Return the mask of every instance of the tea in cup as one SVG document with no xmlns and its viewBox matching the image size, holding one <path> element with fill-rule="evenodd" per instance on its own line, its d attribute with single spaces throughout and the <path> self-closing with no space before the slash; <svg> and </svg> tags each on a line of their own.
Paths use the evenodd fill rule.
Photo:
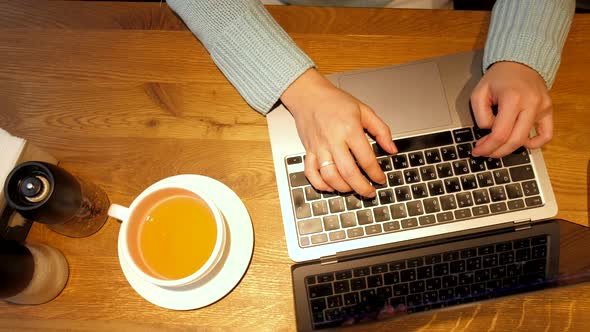
<svg viewBox="0 0 590 332">
<path fill-rule="evenodd" d="M 113 203 L 108 212 L 110 216 L 122 221 L 119 237 L 120 252 L 133 271 L 143 280 L 159 286 L 170 287 L 181 287 L 202 279 L 213 271 L 223 255 L 226 241 L 226 227 L 224 218 L 212 200 L 200 189 L 182 185 L 156 183 L 148 188 L 137 197 L 128 208 Z"/>
</svg>

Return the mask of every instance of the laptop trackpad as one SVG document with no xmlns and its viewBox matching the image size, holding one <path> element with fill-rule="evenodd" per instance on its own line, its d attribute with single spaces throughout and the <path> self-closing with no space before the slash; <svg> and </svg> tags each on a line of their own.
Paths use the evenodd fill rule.
<svg viewBox="0 0 590 332">
<path fill-rule="evenodd" d="M 339 78 L 339 86 L 370 106 L 390 127 L 392 134 L 421 130 L 449 125 L 452 121 L 436 62 L 423 63 L 383 69 L 368 72 L 345 74 Z"/>
</svg>

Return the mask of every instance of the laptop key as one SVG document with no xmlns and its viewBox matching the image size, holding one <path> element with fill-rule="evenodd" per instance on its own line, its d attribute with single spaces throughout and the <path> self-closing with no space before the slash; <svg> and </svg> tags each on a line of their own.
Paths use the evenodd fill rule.
<svg viewBox="0 0 590 332">
<path fill-rule="evenodd" d="M 392 288 L 391 286 L 385 286 L 377 289 L 377 298 L 380 300 L 387 300 L 392 297 L 393 297 L 393 293 Z"/>
<path fill-rule="evenodd" d="M 358 227 L 356 228 L 348 229 L 347 232 L 348 237 L 351 238 L 359 237 L 364 235 L 364 232 L 362 227 Z"/>
<path fill-rule="evenodd" d="M 335 296 L 331 296 L 326 299 L 328 308 L 334 308 L 342 306 L 343 301 L 342 300 L 342 295 L 333 295 Z"/>
<path fill-rule="evenodd" d="M 436 223 L 436 219 L 434 215 L 425 215 L 427 216 L 423 216 L 419 217 L 419 224 L 422 226 L 435 224 Z"/>
<path fill-rule="evenodd" d="M 343 198 L 339 197 L 335 197 L 328 200 L 328 204 L 330 212 L 332 213 L 336 213 L 343 212 L 345 209 L 344 202 Z"/>
<path fill-rule="evenodd" d="M 389 263 L 389 267 L 390 271 L 397 271 L 401 270 L 406 269 L 406 262 L 404 261 L 397 261 L 395 262 Z"/>
<path fill-rule="evenodd" d="M 397 201 L 400 202 L 407 201 L 412 199 L 410 188 L 409 186 L 405 186 L 401 187 L 398 187 L 394 189 L 395 196 Z"/>
<path fill-rule="evenodd" d="M 432 198 L 428 198 L 423 200 L 424 210 L 427 213 L 433 213 L 440 212 L 440 204 L 437 197 L 432 197 Z"/>
<path fill-rule="evenodd" d="M 466 176 L 461 176 L 461 182 L 463 190 L 469 190 L 476 189 L 477 187 L 477 181 L 475 176 L 473 175 L 464 175 Z"/>
<path fill-rule="evenodd" d="M 421 166 L 425 164 L 425 161 L 423 153 L 420 151 L 416 152 L 414 152 L 408 153 L 408 157 L 410 164 L 411 167 Z"/>
<path fill-rule="evenodd" d="M 375 221 L 377 222 L 381 222 L 390 220 L 390 215 L 389 208 L 385 206 L 380 206 L 382 207 L 377 207 L 373 209 L 373 212 L 375 217 Z"/>
<path fill-rule="evenodd" d="M 539 194 L 539 190 L 537 184 L 535 180 L 530 180 L 532 181 L 527 181 L 522 183 L 522 185 L 524 193 L 526 196 L 537 195 Z"/>
<path fill-rule="evenodd" d="M 458 207 L 463 208 L 468 207 L 473 205 L 473 200 L 470 192 L 462 192 L 456 194 L 457 204 L 458 202 Z"/>
<path fill-rule="evenodd" d="M 363 203 L 363 207 L 367 208 L 368 207 L 373 207 L 379 205 L 378 199 L 380 199 L 376 196 L 373 198 L 364 198 L 362 199 Z"/>
<path fill-rule="evenodd" d="M 473 193 L 474 203 L 478 205 L 485 204 L 489 203 L 490 201 L 489 194 L 488 196 L 488 191 L 485 189 L 480 189 L 472 192 Z"/>
<path fill-rule="evenodd" d="M 392 189 L 384 189 L 386 190 L 382 190 L 378 191 L 377 195 L 379 199 L 379 201 L 381 205 L 385 205 L 393 203 L 395 201 Z"/>
<path fill-rule="evenodd" d="M 434 264 L 433 270 L 434 276 L 437 277 L 447 275 L 449 274 L 449 264 L 447 263 L 440 263 L 435 265 Z"/>
<path fill-rule="evenodd" d="M 441 223 L 442 222 L 447 222 L 452 221 L 454 220 L 454 216 L 452 212 L 442 212 L 444 213 L 439 213 L 435 216 L 437 216 L 437 222 Z"/>
<path fill-rule="evenodd" d="M 352 227 L 357 225 L 356 220 L 356 216 L 354 212 L 349 212 L 340 215 L 341 226 L 344 228 Z"/>
<path fill-rule="evenodd" d="M 315 313 L 316 314 L 318 314 L 317 317 L 319 319 L 314 319 L 315 322 L 323 321 L 323 310 L 327 309 L 326 303 L 324 298 L 318 298 L 320 299 L 315 299 L 310 301 L 312 313 L 314 314 L 314 317 L 316 317 Z"/>
<path fill-rule="evenodd" d="M 510 210 L 516 210 L 525 208 L 525 205 L 523 200 L 521 199 L 515 199 L 517 200 L 508 201 L 507 203 L 509 211 Z"/>
<path fill-rule="evenodd" d="M 339 230 L 341 231 L 331 232 L 329 234 L 329 240 L 332 241 L 337 241 L 346 239 L 346 234 L 344 230 Z"/>
<path fill-rule="evenodd" d="M 418 184 L 415 184 L 411 186 L 411 188 L 414 200 L 415 199 L 420 199 L 428 196 L 428 192 L 426 186 L 426 184 L 422 183 Z"/>
<path fill-rule="evenodd" d="M 494 187 L 490 188 L 489 187 L 490 195 L 492 202 L 496 202 L 506 200 L 506 194 L 504 188 L 505 187 L 499 186 L 498 187 Z"/>
<path fill-rule="evenodd" d="M 474 216 L 480 216 L 485 215 L 490 213 L 488 206 L 484 205 L 482 206 L 477 206 L 472 208 L 473 217 Z"/>
<path fill-rule="evenodd" d="M 473 157 L 469 159 L 469 163 L 471 171 L 471 172 L 475 173 L 476 172 L 484 171 L 486 170 L 485 163 L 485 158 L 477 157 L 475 158 Z"/>
<path fill-rule="evenodd" d="M 328 209 L 327 202 L 325 201 L 315 201 L 313 202 L 312 203 L 312 208 L 314 216 L 320 216 L 328 214 Z"/>
<path fill-rule="evenodd" d="M 329 296 L 333 294 L 333 290 L 332 285 L 331 283 L 323 283 L 325 284 L 311 285 L 308 289 L 310 298 L 315 298 L 320 297 Z"/>
<path fill-rule="evenodd" d="M 441 195 L 445 193 L 444 188 L 443 182 L 439 180 L 434 181 L 428 182 L 428 187 L 430 195 L 430 196 L 434 196 Z"/>
<path fill-rule="evenodd" d="M 309 246 L 310 244 L 310 242 L 309 237 L 300 237 L 299 242 L 301 247 Z"/>
<path fill-rule="evenodd" d="M 333 230 L 339 229 L 340 227 L 339 219 L 338 216 L 334 215 L 330 215 L 330 216 L 323 217 L 323 220 L 324 230 L 328 231 Z"/>
<path fill-rule="evenodd" d="M 540 236 L 532 238 L 530 243 L 531 243 L 532 246 L 544 245 L 547 244 L 547 238 L 544 234 L 543 236 Z"/>
<path fill-rule="evenodd" d="M 472 216 L 471 211 L 469 208 L 464 208 L 466 209 L 455 210 L 454 212 L 456 220 L 457 219 L 464 219 L 469 218 Z"/>
<path fill-rule="evenodd" d="M 351 211 L 350 210 L 360 209 L 362 206 L 362 202 L 359 196 L 354 194 L 350 194 L 350 195 L 345 196 L 345 201 L 347 209 L 347 210 Z"/>
<path fill-rule="evenodd" d="M 382 227 L 380 224 L 376 224 L 374 225 L 370 225 L 365 227 L 365 233 L 368 235 L 377 234 L 382 232 Z"/>
<path fill-rule="evenodd" d="M 425 151 L 425 158 L 428 164 L 430 164 L 437 163 L 441 161 L 441 158 L 440 153 L 438 149 L 432 149 Z"/>
<path fill-rule="evenodd" d="M 407 212 L 405 204 L 401 203 L 399 204 L 395 204 L 390 206 L 390 208 L 392 219 L 396 219 L 405 218 L 407 217 Z"/>
<path fill-rule="evenodd" d="M 396 231 L 401 229 L 399 221 L 394 221 L 392 222 L 387 222 L 383 224 L 383 229 L 385 232 L 389 232 Z"/>
<path fill-rule="evenodd" d="M 390 272 L 384 274 L 384 283 L 385 285 L 389 285 L 396 284 L 400 282 L 399 272 Z"/>
<path fill-rule="evenodd" d="M 289 174 L 289 178 L 291 185 L 291 187 L 299 187 L 307 185 L 311 185 L 307 179 L 304 174 L 304 172 L 296 172 L 294 173 Z"/>
<path fill-rule="evenodd" d="M 521 185 L 518 183 L 510 183 L 512 184 L 508 184 L 505 186 L 507 195 L 509 199 L 519 198 L 523 196 L 523 191 L 522 193 Z"/>
<path fill-rule="evenodd" d="M 413 228 L 418 226 L 418 222 L 416 218 L 409 218 L 401 221 L 401 225 L 404 229 Z"/>
<path fill-rule="evenodd" d="M 345 271 L 341 271 L 335 272 L 335 279 L 337 280 L 341 280 L 348 279 L 352 278 L 352 271 L 350 270 L 343 270 Z"/>
<path fill-rule="evenodd" d="M 507 211 L 507 207 L 505 202 L 500 202 L 498 203 L 494 203 L 489 205 L 490 209 L 492 213 L 498 213 Z"/>
<path fill-rule="evenodd" d="M 492 158 L 487 158 L 485 161 L 488 170 L 490 170 L 497 169 L 502 167 L 502 163 L 500 159 Z"/>
<path fill-rule="evenodd" d="M 508 170 L 504 169 L 500 169 L 498 170 L 494 170 L 493 173 L 492 172 L 496 185 L 503 184 L 510 182 L 510 178 L 509 175 Z"/>
<path fill-rule="evenodd" d="M 444 211 L 457 209 L 457 204 L 454 195 L 447 195 L 445 196 L 441 196 L 440 199 L 441 206 L 443 210 Z"/>
<path fill-rule="evenodd" d="M 371 145 L 376 157 L 380 157 L 389 155 L 390 154 L 386 151 L 382 149 L 380 145 L 376 143 L 372 143 Z"/>
<path fill-rule="evenodd" d="M 491 172 L 483 172 L 477 174 L 477 179 L 479 187 L 483 188 L 486 187 L 493 186 L 494 184 L 494 182 L 493 177 Z"/>
<path fill-rule="evenodd" d="M 393 167 L 391 163 L 391 159 L 388 157 L 384 158 L 377 159 L 378 162 L 382 171 L 384 172 L 388 172 L 393 170 Z"/>
<path fill-rule="evenodd" d="M 314 219 L 309 219 L 300 221 L 298 222 L 298 226 L 299 234 L 301 235 L 305 235 L 309 234 L 316 233 L 323 231 L 321 220 L 320 218 L 312 218 Z"/>
<path fill-rule="evenodd" d="M 453 168 L 455 175 L 461 175 L 468 174 L 469 172 L 468 162 L 465 160 L 457 160 L 452 163 Z"/>
<path fill-rule="evenodd" d="M 365 225 L 373 223 L 373 215 L 372 210 L 368 209 L 364 209 L 366 210 L 361 210 L 356 212 L 357 216 L 358 224 L 361 225 Z"/>
<path fill-rule="evenodd" d="M 389 186 L 392 187 L 398 186 L 404 184 L 403 175 L 401 171 L 393 171 L 395 172 L 391 172 L 387 173 L 387 177 Z"/>
<path fill-rule="evenodd" d="M 447 193 L 453 193 L 461 191 L 461 189 L 460 182 L 458 178 L 454 177 L 455 178 L 450 178 L 444 179 L 444 183 L 445 187 Z"/>
<path fill-rule="evenodd" d="M 306 186 L 305 188 L 304 186 L 305 196 L 307 201 L 311 201 L 313 200 L 320 199 L 321 197 L 321 192 L 317 190 L 314 187 L 310 186 Z"/>
<path fill-rule="evenodd" d="M 436 166 L 437 173 L 439 178 L 443 178 L 453 176 L 452 168 L 451 164 L 447 162 L 448 163 L 444 163 L 438 164 Z"/>
<path fill-rule="evenodd" d="M 327 234 L 323 233 L 321 234 L 316 234 L 311 236 L 311 240 L 312 244 L 318 244 L 327 242 L 328 240 Z"/>
<path fill-rule="evenodd" d="M 407 138 L 394 140 L 396 146 L 400 152 L 404 152 L 418 150 L 427 149 L 440 146 L 445 145 L 453 144 L 453 138 L 450 131 L 443 131 L 445 132 L 440 132 Z"/>
<path fill-rule="evenodd" d="M 453 133 L 454 138 L 456 143 L 462 143 L 467 142 L 475 140 L 474 139 L 471 129 L 472 128 L 466 127 L 468 128 L 463 128 L 454 130 Z"/>
<path fill-rule="evenodd" d="M 457 154 L 456 150 L 454 146 L 449 146 L 441 148 L 441 154 L 444 161 L 454 160 L 457 159 Z"/>
<path fill-rule="evenodd" d="M 325 274 L 318 275 L 317 278 L 318 282 L 320 283 L 329 282 L 334 280 L 334 274 L 332 273 L 323 273 Z"/>
<path fill-rule="evenodd" d="M 435 180 L 437 177 L 436 170 L 434 166 L 424 166 L 420 168 L 420 172 L 422 180 L 422 181 L 426 181 Z"/>
<path fill-rule="evenodd" d="M 408 169 L 404 171 L 403 172 L 404 178 L 406 183 L 409 184 L 413 183 L 420 182 L 420 179 L 419 170 L 415 168 L 411 168 L 413 169 Z"/>
<path fill-rule="evenodd" d="M 367 278 L 367 283 L 368 287 L 373 288 L 383 286 L 383 279 L 380 273 L 379 275 L 375 275 L 369 276 Z"/>
<path fill-rule="evenodd" d="M 418 280 L 413 282 L 412 281 L 409 285 L 409 288 L 410 294 L 425 292 L 425 281 L 423 280 Z"/>
<path fill-rule="evenodd" d="M 509 171 L 513 182 L 533 179 L 535 175 L 531 165 L 522 165 L 524 166 L 519 166 L 510 168 Z"/>
<path fill-rule="evenodd" d="M 542 200 L 540 196 L 536 196 L 532 197 L 527 197 L 525 200 L 527 207 L 539 206 L 543 204 Z"/>
<path fill-rule="evenodd" d="M 503 162 L 506 167 L 515 166 L 525 164 L 530 162 L 528 151 L 523 146 L 515 151 L 511 154 L 504 157 L 502 159 Z"/>
<path fill-rule="evenodd" d="M 465 144 L 461 144 L 457 145 L 457 150 L 459 158 L 470 158 L 471 156 L 472 151 L 472 147 L 471 143 L 463 143 Z"/>
<path fill-rule="evenodd" d="M 359 296 L 358 292 L 354 292 L 352 293 L 344 294 L 343 298 L 345 307 L 346 306 L 348 306 L 356 304 L 359 302 Z"/>
<path fill-rule="evenodd" d="M 304 193 L 301 188 L 297 188 L 292 190 L 292 195 L 296 216 L 298 219 L 302 219 L 306 218 L 311 217 L 311 208 L 309 204 L 305 202 Z"/>
<path fill-rule="evenodd" d="M 307 285 L 311 285 L 316 283 L 316 277 L 314 276 L 307 276 L 305 279 Z"/>
<path fill-rule="evenodd" d="M 350 283 L 351 289 L 352 290 L 354 291 L 364 289 L 367 287 L 366 284 L 366 278 L 364 277 L 359 277 L 361 278 L 357 278 L 351 279 Z"/>
<path fill-rule="evenodd" d="M 460 259 L 460 252 L 458 251 L 453 251 L 449 252 L 443 253 L 443 260 L 444 262 L 455 261 Z"/>
<path fill-rule="evenodd" d="M 387 264 L 378 264 L 380 265 L 375 265 L 371 267 L 371 273 L 374 274 L 383 273 L 388 271 L 388 267 Z"/>
<path fill-rule="evenodd" d="M 402 282 L 408 282 L 415 281 L 417 277 L 416 274 L 416 270 L 414 269 L 407 269 L 409 270 L 404 270 L 400 272 L 401 283 Z"/>
<path fill-rule="evenodd" d="M 409 166 L 406 155 L 404 154 L 398 154 L 394 156 L 392 156 L 392 162 L 395 170 L 407 168 Z"/>
<path fill-rule="evenodd" d="M 442 257 L 440 254 L 436 254 L 434 255 L 426 256 L 425 259 L 425 264 L 429 265 L 436 264 L 442 262 Z"/>
<path fill-rule="evenodd" d="M 418 258 L 407 259 L 406 262 L 407 267 L 410 268 L 419 267 L 424 265 L 424 261 L 422 257 L 416 257 Z"/>
</svg>

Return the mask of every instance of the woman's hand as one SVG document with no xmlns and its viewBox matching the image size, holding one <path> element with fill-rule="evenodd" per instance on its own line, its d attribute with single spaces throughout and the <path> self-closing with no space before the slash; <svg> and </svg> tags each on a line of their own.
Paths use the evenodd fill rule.
<svg viewBox="0 0 590 332">
<path fill-rule="evenodd" d="M 348 192 L 352 190 L 365 197 L 375 197 L 375 189 L 363 174 L 363 172 L 375 183 L 385 184 L 386 178 L 377 161 L 372 148 L 365 134 L 365 130 L 373 136 L 382 149 L 392 154 L 397 152 L 388 127 L 370 108 L 349 94 L 339 89 L 314 69 L 309 69 L 296 80 L 281 96 L 281 100 L 294 117 L 299 135 L 306 150 L 305 167 L 305 175 L 315 188 L 322 191 Z"/>
<path fill-rule="evenodd" d="M 473 91 L 471 98 L 471 104 L 477 124 L 480 128 L 491 129 L 491 133 L 481 138 L 472 152 L 473 156 L 485 156 L 497 158 L 507 155 L 522 146 L 529 148 L 538 148 L 550 141 L 553 134 L 553 111 L 551 99 L 543 79 L 536 71 L 525 65 L 514 62 L 498 62 L 491 66 Z M 537 135 L 531 138 L 529 137 L 530 131 L 535 126 Z M 498 105 L 497 116 L 492 113 L 492 105 Z"/>
</svg>

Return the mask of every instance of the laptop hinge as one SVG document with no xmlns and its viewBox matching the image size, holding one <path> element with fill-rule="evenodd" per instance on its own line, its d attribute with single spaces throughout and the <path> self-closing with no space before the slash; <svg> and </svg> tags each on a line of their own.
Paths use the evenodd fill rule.
<svg viewBox="0 0 590 332">
<path fill-rule="evenodd" d="M 514 230 L 517 231 L 519 231 L 529 229 L 532 227 L 531 222 L 532 222 L 530 218 L 528 219 L 521 219 L 513 221 L 513 222 L 516 226 Z"/>
<path fill-rule="evenodd" d="M 320 257 L 320 261 L 321 265 L 326 265 L 336 263 L 338 262 L 338 258 L 337 255 L 331 255 L 329 256 L 325 256 L 321 258 Z"/>
</svg>

